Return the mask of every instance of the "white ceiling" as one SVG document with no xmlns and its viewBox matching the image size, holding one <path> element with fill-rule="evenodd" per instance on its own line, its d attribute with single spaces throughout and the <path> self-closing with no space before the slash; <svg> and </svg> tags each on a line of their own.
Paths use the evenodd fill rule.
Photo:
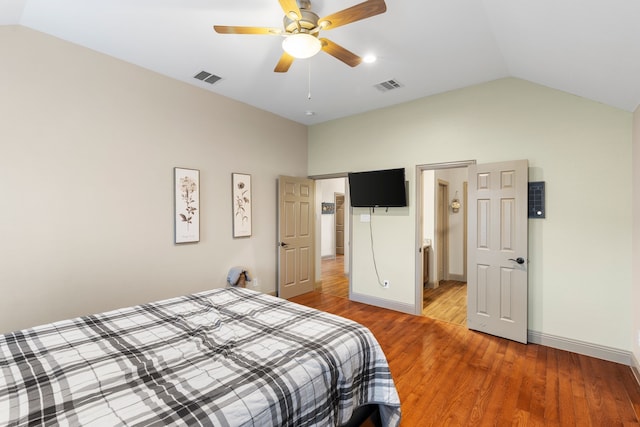
<svg viewBox="0 0 640 427">
<path fill-rule="evenodd" d="M 296 60 L 287 73 L 273 73 L 281 52 L 281 36 L 251 35 L 221 35 L 212 31 L 213 24 L 273 27 L 282 27 L 283 12 L 276 0 L 0 0 L 0 25 L 22 25 L 106 54 L 187 83 L 254 106 L 307 125 L 318 123 L 504 77 L 517 77 L 630 111 L 640 104 L 640 0 L 386 0 L 387 13 L 331 30 L 321 31 L 323 36 L 361 56 L 372 53 L 378 56 L 377 62 L 351 68 L 323 52 L 308 60 Z M 312 0 L 313 10 L 321 17 L 356 4 L 363 0 Z M 204 69 L 223 78 L 212 86 L 192 77 Z M 404 86 L 393 91 L 381 92 L 373 86 L 393 78 Z"/>
</svg>

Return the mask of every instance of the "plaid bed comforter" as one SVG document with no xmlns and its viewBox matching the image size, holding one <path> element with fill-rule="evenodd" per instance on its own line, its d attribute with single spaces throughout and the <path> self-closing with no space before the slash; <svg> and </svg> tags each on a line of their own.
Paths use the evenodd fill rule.
<svg viewBox="0 0 640 427">
<path fill-rule="evenodd" d="M 243 288 L 226 288 L 54 323 L 0 336 L 0 426 L 40 425 L 233 426 L 331 426 L 345 423 L 357 407 L 366 403 L 379 403 L 384 425 L 397 426 L 400 418 L 399 399 L 384 355 L 370 331 L 363 326 L 346 319 Z"/>
</svg>

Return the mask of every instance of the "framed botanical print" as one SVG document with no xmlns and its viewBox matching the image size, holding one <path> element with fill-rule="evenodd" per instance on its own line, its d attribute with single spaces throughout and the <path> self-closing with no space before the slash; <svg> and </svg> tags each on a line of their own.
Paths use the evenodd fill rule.
<svg viewBox="0 0 640 427">
<path fill-rule="evenodd" d="M 199 203 L 200 197 L 199 174 L 199 170 L 182 168 L 175 167 L 174 170 L 174 210 L 175 232 L 175 243 L 190 243 L 199 241 L 200 209 Z"/>
<path fill-rule="evenodd" d="M 239 173 L 232 173 L 232 195 L 233 217 L 233 237 L 250 237 L 252 233 L 252 214 L 251 175 Z"/>
</svg>

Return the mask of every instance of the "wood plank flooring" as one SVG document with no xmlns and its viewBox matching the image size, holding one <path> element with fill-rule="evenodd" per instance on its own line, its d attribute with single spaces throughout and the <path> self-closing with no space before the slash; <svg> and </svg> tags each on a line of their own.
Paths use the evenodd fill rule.
<svg viewBox="0 0 640 427">
<path fill-rule="evenodd" d="M 467 289 L 466 282 L 456 281 L 441 281 L 438 288 L 423 288 L 423 315 L 436 319 L 460 325 L 466 325 L 467 313 Z"/>
<path fill-rule="evenodd" d="M 441 281 L 439 287 L 434 289 L 425 288 L 423 292 L 423 315 L 436 319 L 448 322 L 462 325 L 466 325 L 467 308 L 466 287 L 466 283 L 457 281 Z M 341 297 L 348 298 L 348 278 L 344 273 L 344 256 L 339 255 L 334 258 L 324 258 L 321 262 L 321 275 L 322 283 L 315 289 L 319 292 Z"/>
<path fill-rule="evenodd" d="M 365 325 L 374 333 L 387 357 L 402 404 L 402 427 L 427 426 L 607 426 L 640 426 L 640 388 L 628 366 L 618 364 L 534 344 L 526 345 L 471 331 L 461 326 L 424 317 L 405 314 L 354 302 L 332 295 L 313 292 L 290 299 L 295 302 L 349 318 Z"/>
<path fill-rule="evenodd" d="M 348 278 L 344 273 L 344 255 L 338 255 L 334 258 L 324 258 L 321 262 L 321 278 L 322 282 L 316 290 L 320 292 L 344 298 L 348 298 L 349 285 Z"/>
</svg>

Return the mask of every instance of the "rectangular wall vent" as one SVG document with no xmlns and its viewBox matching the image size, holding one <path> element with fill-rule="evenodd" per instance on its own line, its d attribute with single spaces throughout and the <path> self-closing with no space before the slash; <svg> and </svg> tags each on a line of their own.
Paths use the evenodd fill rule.
<svg viewBox="0 0 640 427">
<path fill-rule="evenodd" d="M 396 80 L 395 79 L 391 79 L 387 81 L 385 81 L 375 85 L 374 87 L 383 92 L 385 92 L 403 87 L 403 85 Z"/>
<path fill-rule="evenodd" d="M 210 84 L 213 84 L 222 79 L 221 78 L 221 77 L 205 71 L 202 71 L 197 74 L 193 77 L 199 80 L 201 80 Z"/>
</svg>

